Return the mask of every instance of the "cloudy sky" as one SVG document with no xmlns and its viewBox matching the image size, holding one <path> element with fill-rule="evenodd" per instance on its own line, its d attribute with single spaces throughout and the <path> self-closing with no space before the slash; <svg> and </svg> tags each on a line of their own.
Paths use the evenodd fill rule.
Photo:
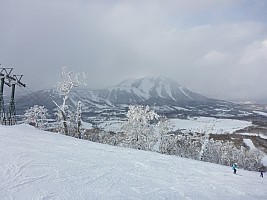
<svg viewBox="0 0 267 200">
<path fill-rule="evenodd" d="M 165 76 L 171 78 L 191 90 L 199 93 L 208 97 L 231 100 L 267 100 L 267 0 L 261 0 L 111 0 L 0 0 L 0 59 L 1 67 L 15 67 L 14 74 L 24 74 L 23 80 L 31 90 L 53 88 L 60 78 L 61 67 L 67 66 L 77 72 L 84 72 L 87 76 L 87 87 L 91 89 L 103 88 L 115 85 L 127 78 L 141 78 L 147 76 Z"/>
</svg>

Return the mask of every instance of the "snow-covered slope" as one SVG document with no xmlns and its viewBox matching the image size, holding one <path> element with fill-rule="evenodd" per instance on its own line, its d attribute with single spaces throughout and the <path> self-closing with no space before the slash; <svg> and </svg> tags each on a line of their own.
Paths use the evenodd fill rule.
<svg viewBox="0 0 267 200">
<path fill-rule="evenodd" d="M 110 199 L 114 200 L 129 199 L 143 200 L 152 199 L 162 199 L 219 200 L 231 199 L 236 200 L 254 200 L 267 198 L 267 177 L 261 178 L 257 172 L 238 170 L 238 175 L 234 175 L 229 167 L 172 156 L 163 155 L 156 153 L 120 148 L 76 139 L 53 133 L 38 131 L 28 125 L 20 125 L 11 127 L 0 126 L 0 200 L 28 200 L 32 199 L 75 200 L 103 200 Z"/>
</svg>

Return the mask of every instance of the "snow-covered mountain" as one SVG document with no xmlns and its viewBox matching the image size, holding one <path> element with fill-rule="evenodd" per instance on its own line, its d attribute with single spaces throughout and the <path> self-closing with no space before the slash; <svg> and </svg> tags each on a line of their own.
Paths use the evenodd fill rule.
<svg viewBox="0 0 267 200">
<path fill-rule="evenodd" d="M 135 200 L 162 199 L 175 200 L 179 199 L 204 200 L 223 200 L 227 199 L 242 200 L 262 200 L 267 198 L 267 177 L 261 178 L 259 172 L 245 171 L 238 168 L 237 175 L 233 174 L 230 167 L 173 156 L 125 148 L 121 148 L 77 139 L 54 133 L 40 131 L 26 125 L 7 127 L 0 125 L 0 181 L 0 200 L 7 200 L 51 199 L 58 200 L 86 200 L 90 199 L 99 200 L 108 199 L 117 200 L 128 199 Z"/>
<path fill-rule="evenodd" d="M 158 104 L 159 105 L 187 105 L 193 102 L 196 103 L 201 103 L 211 101 L 211 99 L 209 99 L 196 93 L 194 93 L 170 79 L 160 77 L 156 78 L 152 77 L 141 78 L 143 79 L 132 80 L 126 80 L 122 82 L 115 87 L 113 87 L 103 90 L 98 91 L 97 97 L 98 95 L 100 98 L 108 100 L 114 104 L 123 104 L 140 103 L 144 103 L 150 105 Z"/>
<path fill-rule="evenodd" d="M 207 116 L 232 118 L 256 115 L 255 113 L 242 109 L 236 104 L 224 101 L 208 98 L 193 92 L 176 82 L 170 79 L 161 77 L 148 77 L 140 79 L 130 79 L 122 82 L 116 86 L 98 90 L 73 90 L 70 95 L 68 104 L 72 106 L 76 106 L 78 101 L 83 101 L 83 116 L 85 121 L 91 117 L 100 117 L 104 118 L 115 117 L 124 117 L 128 106 L 139 104 L 152 106 L 159 114 L 163 114 L 169 117 L 177 117 L 181 118 L 188 116 Z M 17 113 L 21 114 L 31 106 L 36 104 L 46 106 L 51 113 L 55 107 L 52 101 L 52 99 L 59 103 L 62 102 L 62 97 L 54 90 L 43 90 L 23 96 L 17 99 L 16 103 L 17 107 Z M 247 112 L 247 116 L 243 114 Z"/>
</svg>

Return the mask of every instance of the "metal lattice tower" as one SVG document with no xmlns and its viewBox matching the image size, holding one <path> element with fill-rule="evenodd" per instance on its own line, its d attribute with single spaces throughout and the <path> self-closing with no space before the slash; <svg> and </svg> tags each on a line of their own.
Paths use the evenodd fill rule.
<svg viewBox="0 0 267 200">
<path fill-rule="evenodd" d="M 0 113 L 0 119 L 2 124 L 8 125 L 12 125 L 16 124 L 16 119 L 15 100 L 15 86 L 18 85 L 21 87 L 25 87 L 26 85 L 21 82 L 22 76 L 24 75 L 11 75 L 11 73 L 13 70 L 13 68 L 0 68 Z M 4 91 L 4 85 L 10 86 L 12 90 L 11 93 L 11 97 L 8 112 L 5 112 L 4 103 L 3 93 Z"/>
<path fill-rule="evenodd" d="M 11 83 L 12 81 L 11 88 L 12 88 L 11 93 L 11 97 L 9 107 L 9 112 L 7 114 L 9 125 L 13 125 L 16 124 L 16 117 L 15 100 L 15 86 L 18 85 L 22 87 L 25 87 L 25 84 L 21 83 L 21 80 L 23 75 L 13 75 L 14 76 L 10 79 L 12 79 Z"/>
<path fill-rule="evenodd" d="M 10 83 L 9 78 L 11 77 L 11 73 L 13 69 L 14 68 L 0 68 L 0 85 L 1 83 L 0 88 L 0 119 L 2 124 L 5 124 L 6 122 L 6 115 L 4 105 L 4 86 L 5 84 L 9 86 L 10 86 L 9 81 Z M 6 81 L 7 79 L 8 81 L 8 82 Z"/>
<path fill-rule="evenodd" d="M 0 75 L 0 82 L 1 80 L 0 85 L 1 83 L 0 88 L 0 118 L 1 122 L 3 121 L 5 116 L 4 103 L 3 93 L 4 85 L 4 75 L 3 77 L 1 73 Z"/>
</svg>

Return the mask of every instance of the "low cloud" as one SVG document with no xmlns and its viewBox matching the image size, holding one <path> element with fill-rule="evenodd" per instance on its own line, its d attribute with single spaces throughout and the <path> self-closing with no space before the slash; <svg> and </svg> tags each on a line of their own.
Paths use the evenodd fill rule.
<svg viewBox="0 0 267 200">
<path fill-rule="evenodd" d="M 230 99 L 267 99 L 265 91 L 267 25 L 266 24 L 267 17 L 265 13 L 266 2 L 261 0 L 246 2 L 238 0 L 217 1 L 207 0 L 197 2 L 192 0 L 182 1 L 162 1 L 158 0 L 134 1 L 124 1 L 56 0 L 52 1 L 34 0 L 17 1 L 12 0 L 2 0 L 0 10 L 0 21 L 1 25 L 0 40 L 0 61 L 3 66 L 13 66 L 19 74 L 24 74 L 23 78 L 29 87 L 33 89 L 53 88 L 59 78 L 62 66 L 67 66 L 77 72 L 84 72 L 88 75 L 88 88 L 100 88 L 112 86 L 117 84 L 126 78 L 140 78 L 144 76 L 167 76 L 194 91 L 213 98 Z"/>
</svg>

